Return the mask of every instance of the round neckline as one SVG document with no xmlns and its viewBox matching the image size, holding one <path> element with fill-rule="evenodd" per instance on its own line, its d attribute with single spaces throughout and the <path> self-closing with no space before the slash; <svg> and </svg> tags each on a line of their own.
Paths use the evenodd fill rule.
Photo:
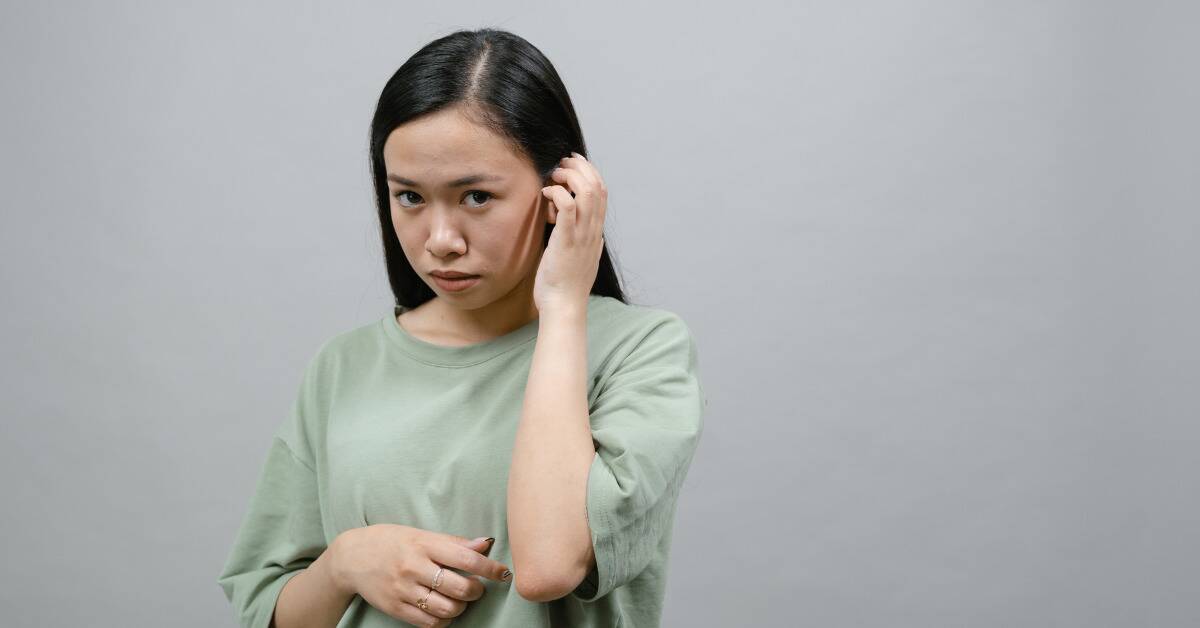
<svg viewBox="0 0 1200 628">
<path fill-rule="evenodd" d="M 471 366 L 489 360 L 532 341 L 537 337 L 540 317 L 534 319 L 522 326 L 505 334 L 481 342 L 456 346 L 434 344 L 420 339 L 411 334 L 400 325 L 397 317 L 405 310 L 396 304 L 392 309 L 392 313 L 381 320 L 385 333 L 397 347 L 416 360 L 433 366 L 452 367 L 462 367 Z M 596 299 L 598 295 L 589 295 L 589 312 Z"/>
</svg>

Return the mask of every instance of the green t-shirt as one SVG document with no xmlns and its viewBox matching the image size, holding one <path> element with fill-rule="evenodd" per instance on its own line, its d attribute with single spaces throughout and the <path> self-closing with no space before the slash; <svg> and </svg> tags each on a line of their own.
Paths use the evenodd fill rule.
<svg viewBox="0 0 1200 628">
<path fill-rule="evenodd" d="M 472 538 L 496 537 L 489 557 L 512 567 L 506 512 L 508 473 L 539 321 L 481 343 L 456 347 L 431 344 L 408 334 L 396 320 L 400 307 L 378 321 L 336 335 L 323 344 L 307 366 L 290 417 L 279 425 L 270 445 L 254 493 L 218 582 L 231 602 L 243 627 L 267 628 L 283 584 L 317 558 L 341 531 L 374 524 L 394 523 Z M 512 584 L 479 578 L 488 591 L 451 622 L 458 627 L 650 627 L 660 623 L 677 497 L 701 435 L 706 398 L 699 379 L 697 350 L 691 331 L 680 317 L 666 310 L 624 303 L 611 297 L 589 295 L 587 325 L 588 399 L 592 437 L 597 450 L 587 480 L 587 517 L 597 565 L 570 595 L 544 604 L 523 599 Z M 355 597 L 337 627 L 341 628 L 409 626 Z"/>
</svg>

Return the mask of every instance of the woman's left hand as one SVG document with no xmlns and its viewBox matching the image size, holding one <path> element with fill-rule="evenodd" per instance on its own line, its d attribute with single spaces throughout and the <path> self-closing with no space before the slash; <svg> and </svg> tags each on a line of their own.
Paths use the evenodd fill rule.
<svg viewBox="0 0 1200 628">
<path fill-rule="evenodd" d="M 551 200 L 551 222 L 555 225 L 546 249 L 543 253 L 535 279 L 533 297 L 540 314 L 558 308 L 586 310 L 589 295 L 596 278 L 604 243 L 603 232 L 607 199 L 607 189 L 597 169 L 582 155 L 572 152 L 572 157 L 563 158 L 550 178 L 562 184 L 543 187 L 542 194 Z"/>
</svg>

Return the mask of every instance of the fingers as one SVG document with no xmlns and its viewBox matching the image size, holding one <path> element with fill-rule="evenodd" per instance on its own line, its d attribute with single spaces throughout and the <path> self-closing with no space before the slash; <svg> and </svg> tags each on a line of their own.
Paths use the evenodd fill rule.
<svg viewBox="0 0 1200 628">
<path fill-rule="evenodd" d="M 442 619 L 450 619 L 459 615 L 466 610 L 467 603 L 459 600 L 455 600 L 440 593 L 441 587 L 436 591 L 420 585 L 414 585 L 410 590 L 405 592 L 404 599 L 405 603 L 411 605 L 414 610 Z M 424 600 L 425 608 L 421 610 L 420 603 Z"/>
<path fill-rule="evenodd" d="M 416 578 L 417 583 L 426 587 L 432 589 L 432 581 L 439 568 L 443 568 L 436 592 L 444 595 L 449 598 L 466 602 L 478 600 L 486 593 L 486 586 L 474 576 L 465 576 L 436 563 L 430 562 L 424 571 L 429 573 L 418 574 Z"/>
<path fill-rule="evenodd" d="M 428 555 L 430 559 L 441 565 L 459 569 L 493 580 L 507 583 L 511 582 L 511 571 L 504 564 L 486 557 L 479 553 L 464 546 L 448 542 L 441 543 L 431 543 L 428 548 Z"/>
<path fill-rule="evenodd" d="M 569 158 L 571 162 L 564 162 L 551 172 L 550 178 L 567 186 L 573 197 L 583 195 L 594 198 L 602 202 L 607 199 L 607 189 L 593 165 L 578 158 Z M 577 165 L 580 161 L 584 165 Z"/>
<path fill-rule="evenodd" d="M 422 610 L 412 602 L 397 599 L 381 610 L 392 617 L 416 626 L 423 626 L 433 628 L 442 628 L 451 624 L 453 618 L 444 618 L 430 613 L 431 608 L 427 610 Z"/>
<path fill-rule="evenodd" d="M 575 219 L 577 211 L 576 201 L 564 187 L 560 185 L 555 185 L 543 188 L 543 194 L 553 201 L 552 216 L 551 222 L 557 226 L 565 222 L 571 221 Z M 563 217 L 565 212 L 566 218 Z"/>
<path fill-rule="evenodd" d="M 582 155 L 576 152 L 572 151 L 572 157 L 563 158 L 559 164 L 569 168 L 574 169 L 584 174 L 587 179 L 598 191 L 607 194 L 606 186 L 597 168 L 588 160 Z"/>
<path fill-rule="evenodd" d="M 605 219 L 607 199 L 607 189 L 596 167 L 580 154 L 572 152 L 572 157 L 563 158 L 560 162 L 560 166 L 551 172 L 551 179 L 568 187 L 576 203 L 576 220 L 580 227 L 586 230 L 602 229 Z"/>
<path fill-rule="evenodd" d="M 574 196 L 578 196 L 581 191 L 598 188 L 590 176 L 586 175 L 579 169 L 570 167 L 558 166 L 551 174 L 551 179 L 560 183 L 565 183 Z"/>
<path fill-rule="evenodd" d="M 420 574 L 411 574 L 404 580 L 398 593 L 383 610 L 393 617 L 421 626 L 445 626 L 450 624 L 450 620 L 464 612 L 469 601 L 479 600 L 485 592 L 483 584 L 475 578 L 461 575 L 443 567 L 440 582 L 436 590 L 429 586 L 441 565 L 430 562 Z"/>
</svg>

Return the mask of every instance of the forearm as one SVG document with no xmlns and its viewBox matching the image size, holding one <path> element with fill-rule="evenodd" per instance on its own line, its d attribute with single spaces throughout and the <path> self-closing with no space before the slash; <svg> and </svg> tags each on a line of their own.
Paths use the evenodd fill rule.
<svg viewBox="0 0 1200 628">
<path fill-rule="evenodd" d="M 525 583 L 525 591 L 544 592 L 559 586 L 564 579 L 585 573 L 591 549 L 591 536 L 585 516 L 587 477 L 595 452 L 590 427 L 587 397 L 587 361 L 586 308 L 548 313 L 542 317 L 525 391 L 522 413 L 515 440 L 508 485 L 508 529 L 517 584 Z"/>
<path fill-rule="evenodd" d="M 333 544 L 312 563 L 289 580 L 280 592 L 271 626 L 275 628 L 331 628 L 337 625 L 354 597 L 354 593 L 341 590 L 336 584 L 331 571 Z"/>
</svg>

